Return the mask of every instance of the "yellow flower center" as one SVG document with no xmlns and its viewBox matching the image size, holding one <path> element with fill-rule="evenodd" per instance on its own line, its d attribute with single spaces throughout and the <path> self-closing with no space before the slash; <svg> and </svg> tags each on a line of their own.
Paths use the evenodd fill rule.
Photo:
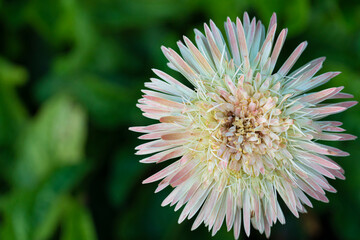
<svg viewBox="0 0 360 240">
<path fill-rule="evenodd" d="M 243 83 L 243 87 L 240 86 L 241 91 L 234 94 L 229 91 L 225 91 L 219 90 L 220 94 L 217 96 L 211 95 L 212 97 L 206 101 L 199 101 L 195 104 L 198 115 L 193 117 L 194 121 L 200 131 L 199 148 L 196 150 L 205 151 L 210 151 L 211 154 L 207 154 L 207 162 L 213 162 L 209 165 L 211 169 L 217 165 L 219 169 L 228 170 L 237 173 L 243 173 L 254 176 L 274 170 L 279 161 L 275 153 L 281 148 L 285 148 L 285 140 L 284 135 L 293 123 L 292 119 L 285 118 L 281 116 L 281 112 L 277 97 L 272 95 L 269 89 L 255 91 L 253 87 Z"/>
</svg>

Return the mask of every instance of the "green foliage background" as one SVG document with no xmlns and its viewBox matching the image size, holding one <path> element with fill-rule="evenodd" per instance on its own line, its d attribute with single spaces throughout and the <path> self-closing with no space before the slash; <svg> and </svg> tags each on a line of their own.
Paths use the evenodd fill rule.
<svg viewBox="0 0 360 240">
<path fill-rule="evenodd" d="M 177 225 L 178 212 L 174 213 L 171 207 L 162 208 L 160 204 L 169 190 L 153 195 L 156 185 L 142 185 L 140 181 L 162 167 L 141 164 L 133 149 L 138 144 L 137 135 L 126 130 L 131 126 L 148 124 L 153 122 L 144 118 L 135 106 L 144 82 L 154 76 L 150 69 L 154 67 L 173 73 L 167 66 L 159 46 L 164 45 L 176 49 L 176 41 L 184 35 L 194 38 L 193 27 L 202 29 L 202 24 L 212 18 L 220 28 L 228 15 L 233 19 L 246 11 L 259 18 L 267 25 L 273 11 L 278 13 L 279 28 L 289 28 L 288 38 L 280 58 L 281 63 L 301 41 L 308 40 L 309 45 L 299 62 L 298 66 L 320 56 L 328 56 L 322 71 L 343 71 L 325 87 L 342 86 L 359 101 L 360 93 L 360 1 L 326 0 L 322 1 L 298 0 L 232 0 L 228 1 L 210 0 L 120 0 L 116 1 L 74 0 L 1 0 L 0 6 L 0 239 L 11 240 L 41 240 L 50 239 L 73 240 L 114 239 L 210 239 L 210 233 L 202 226 L 194 232 L 190 231 L 192 220 Z M 359 141 L 333 144 L 351 153 L 351 157 L 335 159 L 345 168 L 347 181 L 330 181 L 338 190 L 338 194 L 328 194 L 330 204 L 313 202 L 315 207 L 298 219 L 285 209 L 287 223 L 283 226 L 277 223 L 272 231 L 271 239 L 357 239 L 360 228 L 360 154 Z M 350 133 L 360 136 L 360 112 L 357 107 L 330 119 L 343 121 Z M 212 239 L 233 239 L 232 234 L 223 229 Z M 266 238 L 252 230 L 251 239 Z"/>
</svg>

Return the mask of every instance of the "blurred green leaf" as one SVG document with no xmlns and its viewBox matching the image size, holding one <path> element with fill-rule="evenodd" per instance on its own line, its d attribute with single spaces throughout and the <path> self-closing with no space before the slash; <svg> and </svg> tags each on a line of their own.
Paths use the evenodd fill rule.
<svg viewBox="0 0 360 240">
<path fill-rule="evenodd" d="M 28 77 L 27 74 L 26 70 L 22 67 L 12 64 L 4 59 L 0 57 L 0 81 L 5 85 L 15 86 L 24 84 Z"/>
<path fill-rule="evenodd" d="M 61 240 L 93 240 L 97 239 L 91 217 L 87 209 L 77 203 L 73 201 L 69 201 L 66 213 L 65 220 L 63 224 L 62 231 Z"/>
<path fill-rule="evenodd" d="M 50 176 L 42 181 L 35 189 L 23 191 L 16 189 L 9 195 L 0 198 L 0 210 L 5 213 L 4 218 L 4 224 L 0 228 L 0 233 L 1 239 L 9 239 L 20 240 L 24 239 L 44 240 L 49 238 L 54 232 L 68 205 L 67 205 L 65 196 L 84 176 L 89 169 L 87 165 L 82 164 L 80 165 L 64 167 L 59 169 Z"/>
<path fill-rule="evenodd" d="M 19 240 L 25 240 L 29 239 L 30 234 L 29 217 L 29 209 L 28 207 L 30 203 L 31 194 L 27 192 L 19 192 L 16 194 L 11 194 L 1 198 L 0 205 L 3 215 L 4 213 L 3 219 L 3 223 L 0 228 L 0 239 Z"/>
<path fill-rule="evenodd" d="M 44 106 L 37 116 L 25 132 L 18 145 L 18 152 L 15 170 L 13 178 L 15 186 L 22 187 L 30 187 L 37 183 L 41 179 L 51 172 L 54 168 L 79 162 L 83 156 L 84 147 L 86 136 L 86 115 L 83 109 L 70 98 L 65 95 L 58 95 L 46 102 Z"/>
<path fill-rule="evenodd" d="M 13 64 L 9 62 L 2 58 L 0 58 L 0 125 L 0 145 L 11 143 L 16 139 L 17 133 L 21 130 L 25 123 L 27 115 L 26 111 L 23 105 L 17 95 L 16 91 L 14 87 L 23 84 L 27 79 L 27 73 L 25 69 L 19 66 Z"/>
<path fill-rule="evenodd" d="M 83 163 L 72 166 L 68 166 L 61 168 L 54 173 L 47 179 L 43 181 L 36 193 L 32 209 L 32 216 L 31 227 L 33 230 L 34 239 L 44 240 L 49 238 L 53 233 L 57 226 L 61 218 L 63 218 L 64 212 L 68 206 L 66 195 L 79 181 L 83 179 L 86 173 L 90 170 L 89 165 Z"/>
</svg>

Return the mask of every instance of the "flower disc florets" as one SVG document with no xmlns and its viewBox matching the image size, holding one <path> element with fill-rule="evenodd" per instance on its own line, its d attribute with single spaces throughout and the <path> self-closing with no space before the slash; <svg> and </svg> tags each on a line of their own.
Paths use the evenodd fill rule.
<svg viewBox="0 0 360 240">
<path fill-rule="evenodd" d="M 186 86 L 162 71 L 154 70 L 159 79 L 153 78 L 145 86 L 152 90 L 143 90 L 144 95 L 137 106 L 143 111 L 143 115 L 161 122 L 148 126 L 130 128 L 144 134 L 139 138 L 153 140 L 137 147 L 137 154 L 154 154 L 140 161 L 144 163 L 158 163 L 178 159 L 143 182 L 148 183 L 160 180 L 156 193 L 168 186 L 175 188 L 161 205 L 175 205 L 175 211 L 184 206 L 178 222 L 197 214 L 192 230 L 196 228 L 203 222 L 215 235 L 225 220 L 228 231 L 234 227 L 234 237 L 238 238 L 242 224 L 248 236 L 250 233 L 250 225 L 269 236 L 271 226 L 278 220 L 283 224 L 285 220 L 277 198 L 282 199 L 293 214 L 298 217 L 298 212 L 306 212 L 304 205 L 312 206 L 308 196 L 327 203 L 324 189 L 331 192 L 336 191 L 325 178 L 344 178 L 341 167 L 325 155 L 348 156 L 346 152 L 319 143 L 314 140 L 328 140 L 332 141 L 351 140 L 356 138 L 349 134 L 343 134 L 340 121 L 321 121 L 321 118 L 343 111 L 357 103 L 352 100 L 339 103 L 325 103 L 328 99 L 351 98 L 352 95 L 340 92 L 344 87 L 335 87 L 307 94 L 306 92 L 325 83 L 340 73 L 330 72 L 315 76 L 326 58 L 318 58 L 290 73 L 292 67 L 307 45 L 306 41 L 299 45 L 275 74 L 273 71 L 288 30 L 283 28 L 275 42 L 276 16 L 272 16 L 266 35 L 264 26 L 254 18 L 251 22 L 246 12 L 242 23 L 238 17 L 235 23 L 228 19 L 225 25 L 228 44 L 214 23 L 210 21 L 210 27 L 205 24 L 205 35 L 195 29 L 197 48 L 188 38 L 184 37 L 185 44 L 178 42 L 182 57 L 171 49 L 162 47 L 164 54 L 169 61 L 169 67 L 181 73 L 192 85 L 193 89 Z"/>
<path fill-rule="evenodd" d="M 224 82 L 228 89 L 217 87 L 215 91 L 220 94 L 208 94 L 208 98 L 195 103 L 197 110 L 193 111 L 200 116 L 193 116 L 194 123 L 202 133 L 202 141 L 207 141 L 208 149 L 215 158 L 209 158 L 215 160 L 214 164 L 220 161 L 218 167 L 228 170 L 240 178 L 242 172 L 252 176 L 257 176 L 273 170 L 276 164 L 276 151 L 286 146 L 286 142 L 285 133 L 293 123 L 293 120 L 288 117 L 281 116 L 281 108 L 278 97 L 270 91 L 277 92 L 279 85 L 272 86 L 272 88 L 266 88 L 265 85 L 260 89 L 256 89 L 248 82 L 244 82 L 244 77 L 242 74 L 237 82 L 236 87 L 228 75 L 225 75 Z M 259 74 L 257 80 L 260 86 L 261 78 Z"/>
</svg>

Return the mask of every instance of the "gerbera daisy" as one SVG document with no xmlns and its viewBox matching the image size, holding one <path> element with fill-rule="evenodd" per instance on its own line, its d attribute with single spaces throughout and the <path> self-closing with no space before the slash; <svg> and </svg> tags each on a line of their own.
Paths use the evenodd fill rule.
<svg viewBox="0 0 360 240">
<path fill-rule="evenodd" d="M 169 75 L 159 70 L 153 70 L 158 77 L 144 84 L 149 90 L 141 90 L 144 94 L 137 105 L 146 117 L 161 121 L 152 125 L 141 127 L 131 127 L 133 131 L 144 133 L 139 139 L 152 140 L 137 147 L 137 154 L 154 154 L 140 161 L 144 163 L 159 163 L 167 161 L 172 163 L 143 182 L 148 183 L 160 180 L 156 193 L 170 185 L 173 189 L 161 205 L 175 205 L 175 211 L 184 206 L 178 223 L 196 216 L 192 229 L 196 228 L 203 222 L 215 235 L 225 220 L 228 231 L 233 227 L 235 239 L 239 237 L 241 224 L 249 237 L 251 223 L 254 228 L 269 236 L 271 227 L 278 219 L 282 224 L 286 221 L 279 204 L 279 197 L 283 200 L 292 213 L 298 217 L 298 212 L 306 212 L 304 205 L 312 207 L 308 196 L 324 202 L 328 202 L 324 190 L 332 192 L 336 191 L 325 178 L 344 178 L 342 168 L 327 156 L 348 156 L 346 152 L 317 142 L 316 140 L 330 140 L 334 141 L 353 140 L 354 136 L 342 133 L 341 123 L 336 121 L 320 121 L 324 117 L 341 112 L 356 104 L 353 100 L 339 103 L 323 103 L 327 99 L 352 98 L 352 95 L 340 92 L 344 87 L 335 87 L 316 92 L 306 93 L 335 77 L 340 72 L 329 72 L 316 76 L 325 58 L 318 58 L 294 71 L 290 71 L 306 46 L 306 42 L 301 43 L 278 70 L 273 72 L 288 30 L 283 28 L 275 42 L 276 22 L 276 14 L 272 15 L 267 32 L 263 24 L 254 18 L 250 21 L 249 16 L 245 12 L 243 22 L 238 18 L 233 23 L 229 17 L 225 23 L 226 39 L 211 20 L 209 26 L 204 24 L 205 35 L 195 28 L 195 44 L 184 36 L 184 42 L 178 41 L 181 56 L 173 50 L 165 47 L 161 48 L 169 63 L 170 68 L 181 73 L 191 84 L 191 89 Z"/>
</svg>

